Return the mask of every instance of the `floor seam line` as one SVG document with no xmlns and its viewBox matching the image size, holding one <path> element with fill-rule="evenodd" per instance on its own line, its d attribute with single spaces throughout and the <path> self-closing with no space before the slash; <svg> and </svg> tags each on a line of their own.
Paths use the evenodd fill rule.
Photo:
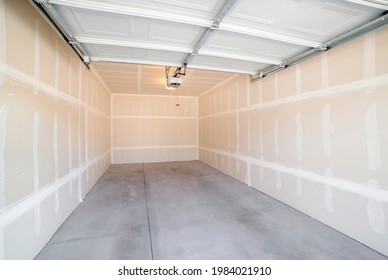
<svg viewBox="0 0 388 280">
<path fill-rule="evenodd" d="M 142 163 L 143 176 L 143 180 L 145 196 L 146 210 L 147 214 L 148 226 L 149 235 L 150 243 L 151 255 L 151 259 L 154 260 L 153 250 L 152 241 L 151 229 L 150 222 L 149 209 L 148 204 L 147 193 L 146 180 L 145 175 L 144 164 Z"/>
</svg>

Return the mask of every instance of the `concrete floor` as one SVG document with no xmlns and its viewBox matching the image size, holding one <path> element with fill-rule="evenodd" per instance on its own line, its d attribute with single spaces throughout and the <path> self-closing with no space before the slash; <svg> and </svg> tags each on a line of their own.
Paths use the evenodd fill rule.
<svg viewBox="0 0 388 280">
<path fill-rule="evenodd" d="M 386 259 L 382 255 L 311 218 L 273 199 L 198 161 L 184 162 L 112 165 L 86 197 L 84 201 L 72 214 L 35 259 Z"/>
</svg>

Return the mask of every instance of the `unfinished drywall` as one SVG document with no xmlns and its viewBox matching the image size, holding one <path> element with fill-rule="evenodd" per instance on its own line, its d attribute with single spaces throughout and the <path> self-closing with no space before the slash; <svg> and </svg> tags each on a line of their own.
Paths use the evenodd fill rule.
<svg viewBox="0 0 388 280">
<path fill-rule="evenodd" d="M 204 162 L 313 217 L 382 253 L 388 255 L 388 102 L 388 26 L 295 66 L 251 84 L 246 76 L 240 76 L 199 97 L 199 159 Z"/>
<path fill-rule="evenodd" d="M 71 50 L 27 1 L 0 0 L 0 259 L 31 259 L 39 252 L 59 227 L 81 201 L 110 164 L 110 94 L 95 74 L 88 71 Z"/>
<path fill-rule="evenodd" d="M 197 99 L 193 97 L 183 96 L 179 96 L 177 91 L 171 91 L 171 96 L 127 94 L 112 94 L 112 163 L 132 163 L 178 161 L 193 160 L 197 158 Z"/>
</svg>

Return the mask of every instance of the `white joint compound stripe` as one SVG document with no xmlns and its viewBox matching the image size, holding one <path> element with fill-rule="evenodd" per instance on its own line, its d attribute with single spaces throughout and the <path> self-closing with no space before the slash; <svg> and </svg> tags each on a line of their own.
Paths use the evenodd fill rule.
<svg viewBox="0 0 388 280">
<path fill-rule="evenodd" d="M 73 97 L 64 92 L 59 90 L 52 86 L 41 82 L 33 77 L 30 76 L 10 66 L 5 64 L 0 64 L 0 76 L 3 75 L 12 79 L 15 81 L 24 85 L 34 87 L 32 86 L 37 85 L 39 90 L 52 96 L 55 98 L 58 98 L 64 101 L 67 101 L 77 106 L 81 106 L 85 108 L 92 113 L 103 117 L 110 120 L 111 116 L 110 115 L 93 107 L 92 106 Z"/>
<path fill-rule="evenodd" d="M 171 146 L 173 145 L 167 146 L 169 145 L 162 146 L 162 145 L 160 146 L 137 146 L 119 147 L 113 147 L 114 152 L 115 151 L 126 150 L 140 150 L 159 149 L 186 149 L 184 148 L 191 149 L 197 149 L 197 146 L 195 145 L 177 145 Z"/>
<path fill-rule="evenodd" d="M 128 115 L 126 116 L 122 115 L 120 116 L 116 115 L 111 117 L 113 118 L 111 119 L 173 119 L 180 120 L 185 119 L 192 120 L 196 120 L 198 119 L 194 116 L 191 117 L 187 116 L 150 116 L 132 115 L 133 116 Z"/>
<path fill-rule="evenodd" d="M 324 107 L 324 108 L 322 112 L 322 117 L 323 147 L 324 156 L 329 157 L 332 155 L 331 135 L 334 134 L 335 130 L 334 126 L 330 123 L 331 108 L 331 104 L 327 103 Z"/>
<path fill-rule="evenodd" d="M 4 1 L 0 0 L 0 69 L 6 62 L 6 24 L 5 20 Z M 4 84 L 5 80 L 5 74 L 4 76 L 1 72 L 0 75 L 0 85 Z M 0 257 L 1 259 L 1 254 Z"/>
<path fill-rule="evenodd" d="M 38 94 L 39 90 L 39 86 L 40 80 L 39 82 L 40 70 L 40 26 L 40 22 L 38 18 L 35 23 L 35 34 L 34 53 L 34 77 L 33 90 L 34 94 Z"/>
<path fill-rule="evenodd" d="M 325 187 L 325 207 L 328 212 L 332 212 L 334 211 L 333 200 L 333 187 L 330 185 L 326 184 Z M 333 172 L 331 168 L 327 168 L 325 171 L 324 175 L 329 178 L 332 178 L 333 176 Z"/>
<path fill-rule="evenodd" d="M 377 112 L 377 108 L 376 103 L 370 106 L 365 116 L 365 129 L 367 137 L 366 141 L 368 153 L 368 168 L 371 170 L 378 170 L 380 166 L 381 162 L 380 155 L 380 148 L 378 128 L 376 110 Z"/>
<path fill-rule="evenodd" d="M 1 106 L 0 109 L 0 209 L 4 207 L 5 207 L 6 202 L 5 193 L 5 179 L 6 175 L 5 170 L 5 152 L 6 142 L 7 120 L 7 111 L 5 107 L 6 106 Z"/>
<path fill-rule="evenodd" d="M 369 79 L 375 76 L 376 74 L 376 62 L 375 49 L 376 51 L 375 44 L 375 32 L 370 32 L 364 36 L 364 79 Z M 373 93 L 376 89 L 376 85 L 374 84 L 367 84 L 364 89 L 364 92 L 368 94 Z"/>
<path fill-rule="evenodd" d="M 325 89 L 321 89 L 313 91 L 303 93 L 299 95 L 293 95 L 288 97 L 280 98 L 276 100 L 267 101 L 260 104 L 254 104 L 240 109 L 235 109 L 223 112 L 210 114 L 201 117 L 200 119 L 204 119 L 231 114 L 235 114 L 239 112 L 258 110 L 272 109 L 278 105 L 294 104 L 300 101 L 326 97 L 337 97 L 343 94 L 357 94 L 359 90 L 365 89 L 368 85 L 374 84 L 377 86 L 384 86 L 388 85 L 388 74 L 384 74 L 367 80 L 361 80 L 335 86 Z"/>
<path fill-rule="evenodd" d="M 303 146 L 303 134 L 301 120 L 301 114 L 299 111 L 296 116 L 296 146 L 297 160 L 300 161 L 302 160 Z"/>
<path fill-rule="evenodd" d="M 369 223 L 373 231 L 374 231 L 380 234 L 385 234 L 386 232 L 385 217 L 383 206 L 381 201 L 379 201 L 370 198 L 368 201 L 367 208 L 368 217 Z M 368 181 L 368 185 L 373 188 L 379 188 L 379 184 L 377 180 L 372 179 Z"/>
<path fill-rule="evenodd" d="M 240 160 L 269 169 L 283 173 L 301 177 L 302 178 L 310 181 L 332 186 L 340 190 L 352 193 L 357 194 L 363 197 L 376 199 L 377 201 L 388 202 L 388 191 L 381 188 L 380 189 L 372 188 L 367 185 L 359 183 L 344 180 L 344 179 L 321 175 L 312 171 L 302 170 L 285 166 L 281 164 L 266 161 L 254 158 L 254 157 L 242 155 L 236 155 L 236 154 L 217 149 L 212 149 L 200 146 L 200 149 L 211 153 L 224 155 L 233 158 L 238 161 Z"/>
<path fill-rule="evenodd" d="M 33 209 L 43 201 L 53 194 L 60 188 L 65 185 L 71 180 L 78 177 L 83 173 L 90 167 L 94 165 L 98 162 L 107 158 L 110 154 L 110 150 L 109 150 L 85 164 L 75 169 L 70 173 L 49 184 L 48 184 L 43 187 L 37 192 L 33 193 L 19 201 L 12 204 L 8 206 L 0 211 L 0 228 L 4 227 L 21 216 L 25 213 L 32 209 Z"/>
</svg>

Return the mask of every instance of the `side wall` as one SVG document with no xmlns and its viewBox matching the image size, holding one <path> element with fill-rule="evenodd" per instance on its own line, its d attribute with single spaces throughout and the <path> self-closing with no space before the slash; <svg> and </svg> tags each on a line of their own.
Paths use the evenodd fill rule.
<svg viewBox="0 0 388 280">
<path fill-rule="evenodd" d="M 0 0 L 0 259 L 33 259 L 88 192 L 110 164 L 110 94 L 95 75 L 87 70 L 77 57 L 27 1 Z"/>
<path fill-rule="evenodd" d="M 193 160 L 197 159 L 197 99 L 193 97 L 181 97 L 177 100 L 177 96 L 136 95 L 129 94 L 112 94 L 112 163 L 131 163 Z"/>
<path fill-rule="evenodd" d="M 204 162 L 291 206 L 388 256 L 388 63 L 388 27 L 385 27 L 272 76 L 250 84 L 247 77 L 240 76 L 209 92 L 199 98 L 199 159 Z"/>
</svg>

